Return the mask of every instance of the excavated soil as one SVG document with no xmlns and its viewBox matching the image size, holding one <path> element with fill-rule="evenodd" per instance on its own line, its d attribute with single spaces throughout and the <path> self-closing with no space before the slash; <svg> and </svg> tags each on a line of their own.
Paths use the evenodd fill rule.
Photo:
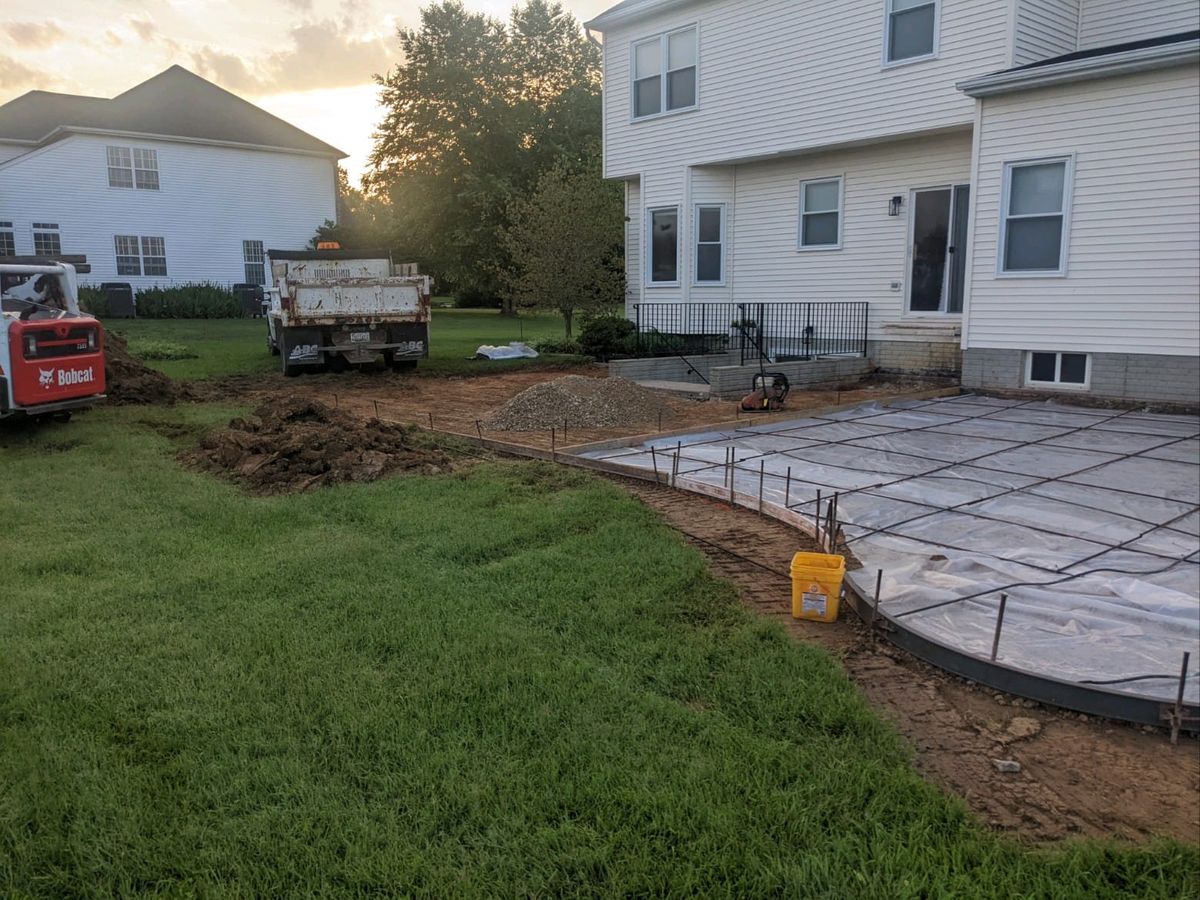
<svg viewBox="0 0 1200 900">
<path fill-rule="evenodd" d="M 839 621 L 829 625 L 794 620 L 790 614 L 789 558 L 799 549 L 815 549 L 808 538 L 783 523 L 703 497 L 628 479 L 614 478 L 705 554 L 714 573 L 736 584 L 746 606 L 781 623 L 796 639 L 819 644 L 837 656 L 870 704 L 889 718 L 914 748 L 914 762 L 927 779 L 964 799 L 980 820 L 993 828 L 1042 843 L 1072 837 L 1112 837 L 1136 842 L 1164 836 L 1194 844 L 1200 834 L 1200 749 L 1195 738 L 1182 737 L 1173 747 L 1163 730 L 1108 721 L 1047 707 L 971 683 L 930 666 L 872 636 L 852 612 L 844 611 Z M 994 758 L 1019 762 L 1020 772 L 997 772 Z"/>
<path fill-rule="evenodd" d="M 621 377 L 591 378 L 578 375 L 569 375 L 533 385 L 510 399 L 484 421 L 485 427 L 505 431 L 529 431 L 567 426 L 577 428 L 616 427 L 655 422 L 672 411 L 662 395 Z"/>
<path fill-rule="evenodd" d="M 451 456 L 436 447 L 434 439 L 416 429 L 342 413 L 314 400 L 292 397 L 263 404 L 250 417 L 233 419 L 227 427 L 203 435 L 198 449 L 181 453 L 181 459 L 192 468 L 226 477 L 257 494 L 295 493 L 343 482 L 366 482 L 401 474 L 436 474 L 450 469 Z"/>
<path fill-rule="evenodd" d="M 148 366 L 144 362 L 130 354 L 125 340 L 116 334 L 108 333 L 105 337 L 105 374 L 108 403 L 117 405 L 140 404 L 171 404 L 193 398 L 187 387 L 174 381 L 164 374 Z"/>
</svg>

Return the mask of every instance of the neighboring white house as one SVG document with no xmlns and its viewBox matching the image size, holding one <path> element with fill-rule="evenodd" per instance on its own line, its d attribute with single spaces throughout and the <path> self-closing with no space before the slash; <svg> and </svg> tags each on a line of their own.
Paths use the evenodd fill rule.
<svg viewBox="0 0 1200 900">
<path fill-rule="evenodd" d="M 109 100 L 32 90 L 0 107 L 0 255 L 86 254 L 91 270 L 87 283 L 128 282 L 137 287 L 204 281 L 219 283 L 265 283 L 264 248 L 304 248 L 319 226 L 336 216 L 336 164 L 346 154 L 177 65 Z"/>
<path fill-rule="evenodd" d="M 1200 0 L 624 0 L 587 24 L 604 37 L 604 174 L 626 184 L 628 300 L 630 317 L 678 303 L 689 323 L 706 314 L 702 304 L 866 301 L 868 353 L 881 368 L 906 371 L 961 371 L 964 385 L 1001 389 L 1053 389 L 1195 404 L 1200 400 Z"/>
</svg>

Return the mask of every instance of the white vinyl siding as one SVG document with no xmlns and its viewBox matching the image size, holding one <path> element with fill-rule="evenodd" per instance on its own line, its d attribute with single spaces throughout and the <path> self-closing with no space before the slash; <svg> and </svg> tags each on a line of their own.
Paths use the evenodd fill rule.
<svg viewBox="0 0 1200 900">
<path fill-rule="evenodd" d="M 738 166 L 729 235 L 735 301 L 792 302 L 800 301 L 869 301 L 869 338 L 873 340 L 955 340 L 955 323 L 939 322 L 920 333 L 904 323 L 907 292 L 906 274 L 909 244 L 907 200 L 900 216 L 888 216 L 888 200 L 897 194 L 908 198 L 910 190 L 968 182 L 970 177 L 971 135 L 959 133 Z M 842 220 L 843 249 L 837 252 L 798 253 L 800 182 L 827 177 L 831 171 L 844 173 Z"/>
<path fill-rule="evenodd" d="M 690 109 L 697 105 L 698 69 L 698 48 L 697 29 L 693 26 L 635 42 L 633 46 L 634 69 L 632 87 L 633 118 L 640 119 Z"/>
<path fill-rule="evenodd" d="M 1083 0 L 1079 33 L 1079 50 L 1085 50 L 1200 29 L 1200 4 L 1195 0 Z"/>
<path fill-rule="evenodd" d="M 800 186 L 798 244 L 800 250 L 833 250 L 841 248 L 842 217 L 842 177 L 835 177 L 802 181 Z"/>
<path fill-rule="evenodd" d="M 1081 0 L 1018 0 L 1017 7 L 1014 40 L 1013 65 L 1020 66 L 1074 52 L 1077 48 Z"/>
<path fill-rule="evenodd" d="M 1031 276 L 1064 274 L 1069 253 L 1069 224 L 1072 178 L 1072 159 L 1067 157 L 1006 162 L 1002 190 L 998 270 L 1001 274 Z"/>
<path fill-rule="evenodd" d="M 798 3 L 793 0 L 761 0 L 755 3 L 707 0 L 616 28 L 604 36 L 605 175 L 614 178 L 642 177 L 644 187 L 650 177 L 665 170 L 748 161 L 777 153 L 810 151 L 829 145 L 899 138 L 912 134 L 973 125 L 975 101 L 954 88 L 955 81 L 1000 70 L 1010 66 L 1009 4 L 1003 0 L 941 3 L 938 58 L 923 64 L 880 68 L 886 16 L 883 2 L 849 4 L 839 0 Z M 633 118 L 630 55 L 637 39 L 697 23 L 699 41 L 698 106 L 693 113 L 643 120 Z"/>
<path fill-rule="evenodd" d="M 642 232 L 644 219 L 641 203 L 641 186 L 639 180 L 631 179 L 625 182 L 625 227 L 626 305 L 627 315 L 631 315 L 631 306 L 640 302 L 642 281 Z"/>
<path fill-rule="evenodd" d="M 940 0 L 885 0 L 886 10 L 884 33 L 884 64 L 890 64 L 919 61 L 936 55 L 938 44 L 938 27 Z"/>
<path fill-rule="evenodd" d="M 1192 65 L 984 99 L 981 117 L 965 347 L 1080 352 L 1195 354 L 1200 341 L 1197 301 L 1200 285 L 1200 70 Z M 1074 155 L 1068 275 L 1063 278 L 997 278 L 996 271 L 1005 162 L 1009 161 Z"/>
<path fill-rule="evenodd" d="M 32 222 L 60 224 L 62 252 L 86 255 L 93 271 L 79 278 L 85 284 L 127 280 L 136 287 L 208 281 L 226 285 L 244 281 L 243 238 L 251 234 L 267 248 L 302 249 L 325 220 L 335 218 L 335 167 L 330 158 L 163 141 L 139 142 L 140 149 L 154 150 L 160 171 L 166 174 L 158 191 L 110 189 L 105 154 L 113 139 L 90 135 L 73 135 L 0 164 L 0 194 L 3 218 L 14 222 L 18 255 L 33 254 Z M 167 274 L 118 277 L 114 235 L 139 236 L 151 236 L 164 240 Z"/>
</svg>

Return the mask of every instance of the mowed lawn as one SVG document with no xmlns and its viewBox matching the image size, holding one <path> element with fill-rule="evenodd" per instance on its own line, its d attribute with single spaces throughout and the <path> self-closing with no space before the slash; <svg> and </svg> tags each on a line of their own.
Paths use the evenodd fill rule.
<svg viewBox="0 0 1200 900">
<path fill-rule="evenodd" d="M 702 558 L 638 504 L 599 478 L 544 464 L 495 462 L 453 475 L 397 479 L 292 497 L 252 498 L 215 479 L 179 469 L 174 452 L 235 410 L 196 407 L 99 409 L 62 426 L 1 432 L 0 703 L 0 892 L 41 896 L 135 894 L 271 896 L 328 893 L 482 896 L 1097 897 L 1194 897 L 1200 863 L 1196 849 L 1165 843 L 1139 848 L 1092 844 L 1033 850 L 985 832 L 952 800 L 920 780 L 900 739 L 869 710 L 832 658 L 743 611 L 730 588 L 709 578 Z"/>
<path fill-rule="evenodd" d="M 279 358 L 271 355 L 266 345 L 266 325 L 264 319 L 137 319 L 107 319 L 104 327 L 128 339 L 132 353 L 148 346 L 159 346 L 165 342 L 187 351 L 194 358 L 152 360 L 148 363 L 176 379 L 204 378 L 235 373 L 253 373 L 279 371 Z M 529 342 L 563 338 L 563 320 L 557 315 L 523 313 L 518 317 L 503 316 L 494 310 L 434 309 L 430 330 L 430 358 L 421 362 L 417 374 L 457 374 L 496 371 L 532 365 L 561 364 L 581 361 L 578 357 L 554 355 L 532 360 L 491 361 L 470 359 L 481 344 L 499 345 L 518 340 Z"/>
</svg>

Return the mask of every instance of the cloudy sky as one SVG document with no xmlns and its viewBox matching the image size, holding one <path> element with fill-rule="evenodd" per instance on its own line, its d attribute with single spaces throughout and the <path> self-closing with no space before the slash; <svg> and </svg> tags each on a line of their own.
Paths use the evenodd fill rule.
<svg viewBox="0 0 1200 900">
<path fill-rule="evenodd" d="M 396 29 L 417 24 L 420 0 L 135 0 L 48 0 L 40 4 L 21 4 L 27 14 L 0 18 L 0 104 L 35 88 L 108 98 L 177 63 L 240 95 L 350 154 L 345 164 L 356 182 L 371 148 L 371 134 L 380 118 L 372 75 L 386 71 L 397 59 Z M 564 0 L 564 5 L 582 20 L 614 4 L 616 0 Z M 465 0 L 468 7 L 506 18 L 512 0 Z"/>
</svg>

